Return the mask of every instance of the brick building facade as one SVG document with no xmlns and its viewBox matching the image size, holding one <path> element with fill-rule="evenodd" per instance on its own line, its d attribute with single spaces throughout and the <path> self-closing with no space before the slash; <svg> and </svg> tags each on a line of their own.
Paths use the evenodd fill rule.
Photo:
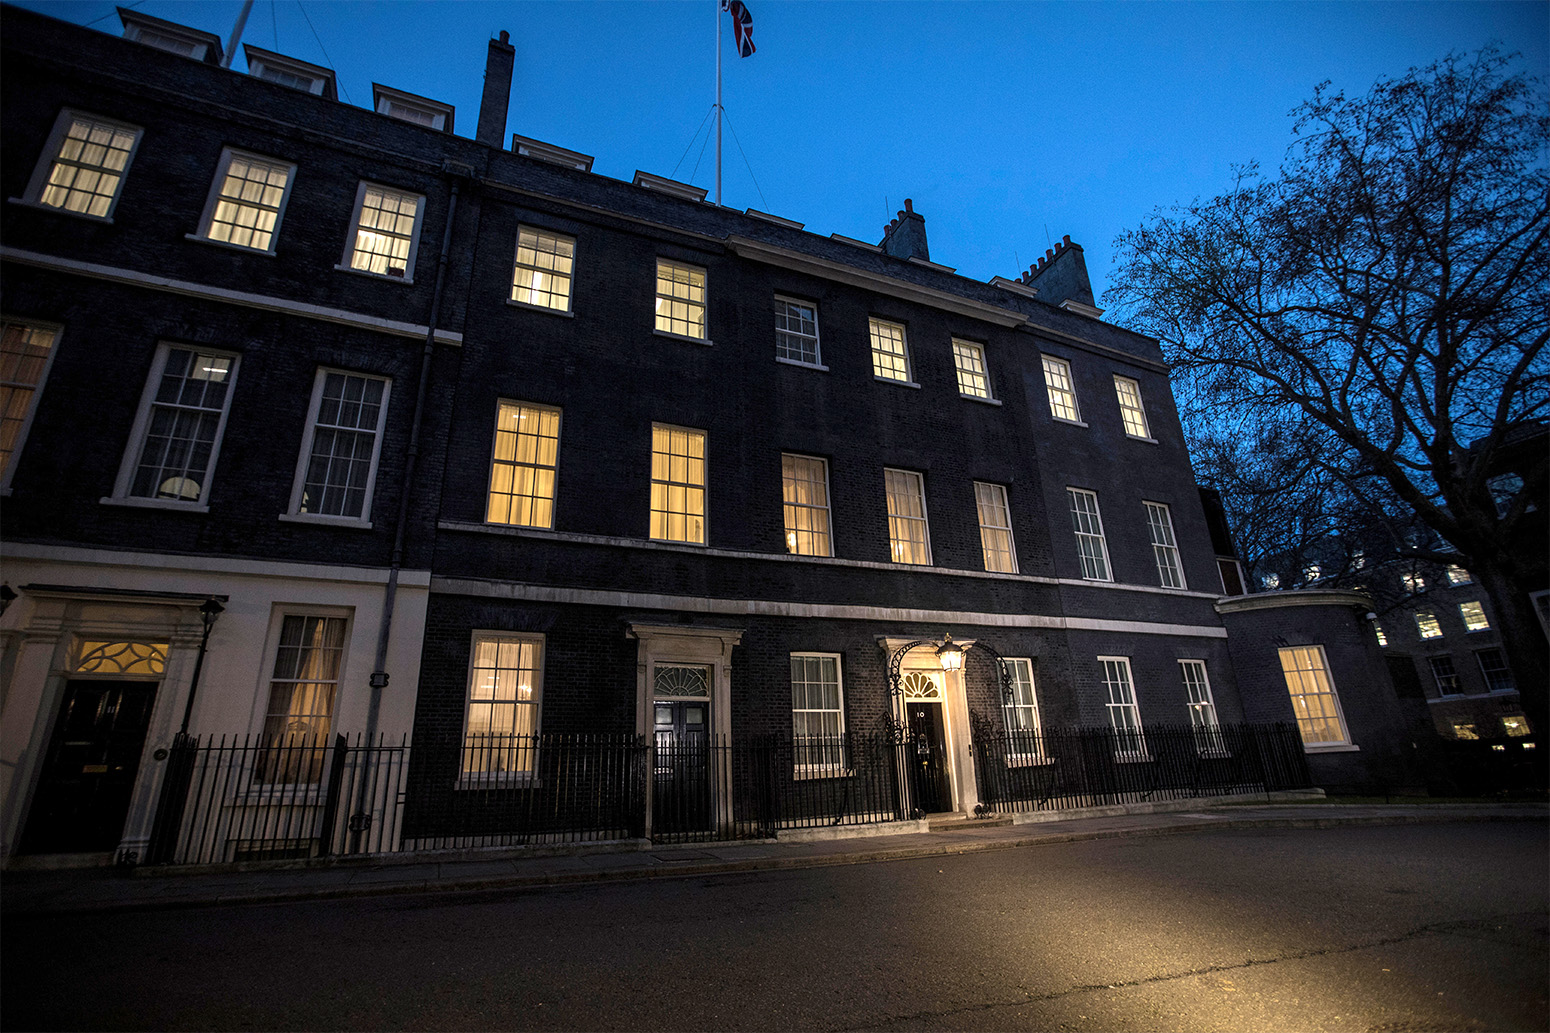
<svg viewBox="0 0 1550 1033">
<path fill-rule="evenodd" d="M 878 245 L 810 232 L 788 219 L 710 205 L 696 188 L 639 172 L 631 183 L 592 174 L 588 157 L 504 133 L 513 47 L 493 40 L 475 140 L 451 135 L 454 112 L 433 100 L 378 86 L 374 112 L 340 103 L 327 70 L 250 49 L 248 75 L 219 67 L 219 38 L 126 13 L 126 40 L 7 10 L 2 218 L 7 362 L 17 370 L 6 432 L 5 709 L 5 852 L 144 850 L 168 747 L 185 721 L 192 736 L 407 735 L 444 758 L 409 770 L 430 801 L 534 772 L 499 736 L 581 735 L 813 739 L 888 731 L 914 713 L 942 772 L 936 809 L 970 811 L 982 800 L 970 747 L 975 729 L 1163 726 L 1295 719 L 1284 681 L 1256 668 L 1248 691 L 1215 605 L 1225 588 L 1157 343 L 1099 319 L 1078 245 L 1065 241 L 1017 280 L 972 281 L 929 259 L 924 218 L 907 203 Z M 106 753 L 80 764 L 63 730 L 91 721 Z M 936 653 L 949 637 L 969 647 L 963 669 L 945 671 Z"/>
</svg>

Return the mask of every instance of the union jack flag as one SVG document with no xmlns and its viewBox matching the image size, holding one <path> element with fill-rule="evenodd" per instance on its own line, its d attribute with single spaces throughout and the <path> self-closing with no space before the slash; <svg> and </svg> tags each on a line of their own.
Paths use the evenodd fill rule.
<svg viewBox="0 0 1550 1033">
<path fill-rule="evenodd" d="M 721 0 L 721 9 L 730 13 L 734 24 L 735 40 L 740 56 L 745 58 L 752 55 L 756 49 L 751 37 L 752 27 L 752 18 L 745 5 L 739 0 Z"/>
</svg>

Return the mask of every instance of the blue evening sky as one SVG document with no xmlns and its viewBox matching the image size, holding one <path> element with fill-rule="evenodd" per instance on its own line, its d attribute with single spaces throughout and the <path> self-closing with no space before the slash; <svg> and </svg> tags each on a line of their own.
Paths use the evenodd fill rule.
<svg viewBox="0 0 1550 1033">
<path fill-rule="evenodd" d="M 803 2 L 748 0 L 758 53 L 739 60 L 724 24 L 724 99 L 731 125 L 724 148 L 724 202 L 805 222 L 809 230 L 875 241 L 907 196 L 926 220 L 932 258 L 974 278 L 1014 277 L 1064 233 L 1084 247 L 1097 294 L 1108 284 L 1115 237 L 1154 210 L 1225 190 L 1235 163 L 1278 164 L 1290 139 L 1288 112 L 1326 78 L 1350 93 L 1364 93 L 1374 80 L 1497 40 L 1537 76 L 1550 72 L 1550 4 L 1543 2 L 997 2 Z M 336 69 L 342 98 L 369 107 L 373 81 L 454 104 L 457 134 L 471 137 L 477 118 L 487 40 L 506 28 L 517 49 L 508 131 L 595 155 L 594 171 L 628 181 L 638 169 L 714 189 L 714 141 L 702 149 L 714 96 L 716 2 L 561 2 L 256 0 L 243 41 Z M 145 0 L 134 9 L 229 37 L 241 0 Z M 122 31 L 111 0 L 31 0 L 21 5 L 115 34 Z"/>
</svg>

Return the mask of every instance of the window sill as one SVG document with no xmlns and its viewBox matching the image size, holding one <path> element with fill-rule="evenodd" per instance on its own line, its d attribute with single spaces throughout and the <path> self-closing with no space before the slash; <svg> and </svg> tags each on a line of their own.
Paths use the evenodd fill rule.
<svg viewBox="0 0 1550 1033">
<path fill-rule="evenodd" d="M 1225 749 L 1209 748 L 1198 751 L 1198 756 L 1202 759 L 1231 759 L 1232 755 L 1231 752 Z"/>
<path fill-rule="evenodd" d="M 220 248 L 248 254 L 275 257 L 275 252 L 271 249 L 262 249 L 244 245 L 238 245 L 216 240 L 193 233 L 189 233 L 185 235 L 185 240 L 196 242 Z"/>
<path fill-rule="evenodd" d="M 1486 628 L 1466 629 L 1466 634 L 1469 635 L 1484 633 L 1496 630 L 1490 627 L 1484 627 Z"/>
<path fill-rule="evenodd" d="M 1101 578 L 1084 577 L 1079 580 L 1083 583 L 1100 584 L 1111 584 L 1115 583 L 1113 577 Z"/>
<path fill-rule="evenodd" d="M 111 216 L 97 216 L 84 212 L 76 212 L 66 208 L 43 204 L 43 203 L 18 197 L 8 198 L 8 203 L 41 211 L 67 215 L 106 225 L 113 225 L 113 220 Z"/>
<path fill-rule="evenodd" d="M 1065 424 L 1082 428 L 1088 428 L 1089 424 L 1080 420 L 1073 420 L 1058 416 L 1052 416 L 1052 420 L 1057 423 Z"/>
<path fill-rule="evenodd" d="M 985 397 L 968 394 L 960 392 L 960 397 L 964 399 L 979 403 L 998 407 L 1003 405 L 1001 400 L 991 397 Z"/>
<path fill-rule="evenodd" d="M 1159 444 L 1157 439 L 1150 437 L 1144 437 L 1136 435 L 1132 435 L 1127 433 L 1126 438 L 1133 441 L 1155 445 Z"/>
<path fill-rule="evenodd" d="M 1304 750 L 1305 754 L 1348 753 L 1360 752 L 1360 747 L 1350 743 L 1330 743 L 1328 744 L 1319 744 L 1305 745 Z"/>
<path fill-rule="evenodd" d="M 358 518 L 305 513 L 283 513 L 278 515 L 277 519 L 283 522 L 322 525 L 367 530 L 372 529 L 373 525 L 371 521 Z"/>
<path fill-rule="evenodd" d="M 570 309 L 561 310 L 547 306 L 506 298 L 505 304 L 514 308 L 528 310 L 566 318 L 574 318 L 574 312 Z"/>
<path fill-rule="evenodd" d="M 703 541 L 696 542 L 692 541 L 653 537 L 648 539 L 649 541 L 673 545 L 684 546 L 699 549 L 707 548 L 707 543 Z"/>
<path fill-rule="evenodd" d="M 124 507 L 157 509 L 204 514 L 209 512 L 208 505 L 196 503 L 159 499 L 132 497 L 116 497 L 110 496 L 99 498 L 99 504 Z"/>
<path fill-rule="evenodd" d="M 707 338 L 694 337 L 654 328 L 653 332 L 655 336 L 706 346 L 713 346 L 713 342 Z"/>
<path fill-rule="evenodd" d="M 829 367 L 818 363 L 809 363 L 797 360 L 777 356 L 775 360 L 778 363 L 810 369 L 823 372 L 829 372 Z"/>
<path fill-rule="evenodd" d="M 415 281 L 410 277 L 406 276 L 394 276 L 387 274 L 373 273 L 367 270 L 356 269 L 346 264 L 341 263 L 334 266 L 334 270 L 376 280 L 387 281 L 411 286 Z"/>
<path fill-rule="evenodd" d="M 881 376 L 874 373 L 874 380 L 879 382 L 891 384 L 901 387 L 918 390 L 921 389 L 921 385 L 916 382 Z"/>
</svg>

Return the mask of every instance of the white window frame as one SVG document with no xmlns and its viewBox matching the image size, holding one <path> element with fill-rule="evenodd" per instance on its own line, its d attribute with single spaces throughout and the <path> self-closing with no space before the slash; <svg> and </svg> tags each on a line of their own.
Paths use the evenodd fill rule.
<svg viewBox="0 0 1550 1033">
<path fill-rule="evenodd" d="M 339 723 L 342 689 L 347 683 L 351 642 L 354 629 L 353 612 L 350 608 L 276 604 L 271 611 L 268 641 L 264 655 L 266 660 L 265 674 L 261 682 L 263 690 L 255 701 L 261 749 L 279 744 L 286 749 L 280 756 L 287 769 L 309 751 L 313 757 L 307 762 L 321 777 L 333 734 Z M 300 678 L 280 679 L 278 670 L 286 622 L 293 618 L 301 620 L 339 621 L 341 629 L 338 648 L 338 662 L 332 679 Z M 284 736 L 296 733 L 281 733 L 273 740 L 270 731 L 271 719 L 283 715 L 275 713 L 275 685 L 282 681 L 287 683 L 314 684 L 332 683 L 327 728 L 310 733 L 310 740 L 287 740 Z M 296 786 L 322 788 L 321 778 L 279 779 L 259 776 L 268 759 L 261 752 L 253 767 L 253 790 L 260 793 Z M 306 716 L 318 716 L 309 712 Z"/>
<path fill-rule="evenodd" d="M 792 688 L 793 760 L 794 776 L 799 779 L 841 777 L 851 774 L 845 736 L 845 698 L 842 654 L 821 652 L 800 651 L 790 653 L 790 661 L 805 660 L 833 661 L 837 707 L 798 707 L 795 695 L 796 677 L 795 664 L 791 663 L 790 680 Z M 838 731 L 815 737 L 797 730 L 797 718 L 799 714 L 835 715 Z M 815 738 L 820 739 L 819 754 L 822 759 L 813 763 L 809 745 L 807 751 L 803 751 L 804 744 Z"/>
<path fill-rule="evenodd" d="M 1139 381 L 1133 378 L 1115 374 L 1113 379 L 1125 434 L 1132 439 L 1153 443 L 1157 443 L 1151 433 Z"/>
<path fill-rule="evenodd" d="M 1517 691 L 1511 667 L 1506 658 L 1503 650 L 1499 646 L 1475 650 L 1477 666 L 1481 673 L 1484 684 L 1488 693 L 1509 693 Z M 1506 688 L 1498 688 L 1494 686 L 1491 674 L 1493 670 L 1505 672 L 1507 684 Z M 1501 663 L 1501 667 L 1488 669 L 1485 664 L 1485 654 L 1494 653 Z"/>
<path fill-rule="evenodd" d="M 647 527 L 652 540 L 704 546 L 708 540 L 708 434 L 705 430 L 661 423 L 653 423 L 651 449 L 651 495 L 648 513 L 649 523 L 654 525 L 656 514 L 661 511 L 667 519 L 662 536 L 654 533 L 656 527 Z M 676 432 L 685 433 L 700 440 L 700 454 L 698 458 L 701 474 L 698 482 L 688 478 L 690 470 L 685 467 L 685 479 L 673 479 L 672 471 L 671 435 Z M 674 511 L 671 507 L 671 498 L 674 487 L 685 490 L 685 508 L 682 513 L 686 537 L 672 537 L 671 532 L 671 521 Z M 688 503 L 692 491 L 698 491 L 700 502 L 698 517 L 698 536 L 691 535 L 689 529 L 695 513 Z M 668 476 L 660 479 L 656 475 L 656 457 L 660 454 L 668 457 Z M 659 453 L 656 444 L 658 430 L 669 434 L 669 451 Z M 658 507 L 658 485 L 665 491 L 666 501 L 662 509 Z M 685 464 L 697 458 L 690 454 L 684 454 Z"/>
<path fill-rule="evenodd" d="M 1467 633 L 1474 633 L 1492 630 L 1492 625 L 1484 609 L 1482 600 L 1470 600 L 1458 604 L 1460 616 Z"/>
<path fill-rule="evenodd" d="M 553 529 L 557 490 L 558 451 L 563 430 L 563 414 L 560 408 L 501 398 L 498 403 L 492 446 L 490 473 L 486 495 L 485 522 L 493 525 Z M 501 421 L 508 416 L 519 422 L 532 416 L 542 423 L 545 416 L 554 417 L 553 462 L 544 462 L 543 443 L 549 436 L 540 432 L 504 428 Z M 548 521 L 510 519 L 520 500 L 532 499 L 528 505 L 536 517 L 540 502 L 547 501 Z M 502 466 L 510 467 L 512 472 L 509 482 L 512 490 L 496 493 L 497 474 Z M 497 494 L 507 497 L 507 520 L 496 519 L 494 507 Z M 513 435 L 512 459 L 500 459 L 502 434 Z M 533 471 L 529 476 L 533 491 L 529 493 L 518 492 L 519 472 L 525 469 Z M 531 459 L 524 459 L 524 439 L 532 438 Z M 545 496 L 541 490 L 544 471 L 548 474 L 548 492 Z"/>
<path fill-rule="evenodd" d="M 383 376 L 329 367 L 318 367 L 309 403 L 305 427 L 295 472 L 289 507 L 282 520 L 322 523 L 368 529 L 372 527 L 371 516 L 374 492 L 391 393 L 391 379 Z M 383 389 L 375 426 L 370 430 L 373 435 L 371 459 L 362 502 L 362 511 L 358 516 L 307 512 L 301 510 L 326 384 L 330 375 L 380 382 Z M 364 433 L 368 428 L 340 426 L 336 428 L 352 433 Z M 326 425 L 332 430 L 336 425 Z"/>
<path fill-rule="evenodd" d="M 107 223 L 111 223 L 143 135 L 141 127 L 81 110 L 65 108 L 57 117 L 23 197 L 10 200 L 42 209 Z M 55 165 L 95 171 L 108 170 L 118 177 L 111 195 L 94 195 L 110 197 L 104 213 L 95 214 L 45 202 L 42 197 L 49 187 Z M 105 165 L 86 165 L 64 157 L 62 153 L 70 130 L 77 120 L 87 121 L 114 131 L 130 133 L 133 138 L 121 168 L 109 170 Z"/>
<path fill-rule="evenodd" d="M 208 502 L 219 460 L 219 454 L 240 370 L 240 355 L 234 352 L 175 342 L 164 342 L 158 344 L 144 388 L 112 495 L 99 500 L 103 503 L 208 512 Z M 157 401 L 157 395 L 172 351 L 190 352 L 197 358 L 205 356 L 230 360 L 225 394 L 211 445 L 210 455 L 204 470 L 198 500 L 190 500 L 131 495 L 130 491 L 144 451 L 155 411 L 161 408 L 187 409 L 196 408 Z"/>
<path fill-rule="evenodd" d="M 929 519 L 925 501 L 923 475 L 919 472 L 893 468 L 885 468 L 885 500 L 888 517 L 890 554 L 892 562 L 907 565 L 932 566 L 932 557 Z M 899 559 L 902 544 L 913 550 L 917 543 L 911 539 L 901 538 L 896 535 L 895 528 L 899 521 L 906 527 L 918 525 L 923 537 L 921 547 L 925 558 L 918 560 Z M 914 485 L 913 497 L 918 501 L 920 516 L 894 512 L 893 499 L 898 492 L 892 489 L 896 485 L 902 489 L 907 482 Z"/>
<path fill-rule="evenodd" d="M 1130 658 L 1121 656 L 1097 656 L 1102 669 L 1101 680 L 1105 689 L 1106 711 L 1111 729 L 1116 735 L 1115 761 L 1120 762 L 1143 762 L 1151 760 L 1148 749 L 1135 690 Z M 1133 728 L 1125 727 L 1125 715 L 1133 722 Z M 1127 743 L 1139 749 L 1126 749 Z"/>
<path fill-rule="evenodd" d="M 914 378 L 906 324 L 870 315 L 868 328 L 871 360 L 875 380 L 907 386 L 919 387 Z M 896 353 L 891 348 L 880 348 L 880 342 L 892 343 L 894 339 L 891 333 L 896 330 L 899 349 Z M 902 363 L 902 370 L 893 369 L 898 363 Z"/>
<path fill-rule="evenodd" d="M 1447 571 L 1447 577 L 1450 585 L 1458 586 L 1473 583 L 1473 579 L 1468 570 L 1457 564 L 1449 564 Z"/>
<path fill-rule="evenodd" d="M 295 183 L 297 165 L 269 156 L 226 146 L 222 151 L 201 216 L 197 233 L 187 235 L 187 239 L 195 240 L 252 254 L 274 255 L 286 208 Z M 232 163 L 236 158 L 273 169 L 285 169 L 286 179 L 278 205 L 273 208 L 274 218 L 266 247 L 261 248 L 248 244 L 241 244 L 217 239 L 211 236 L 215 215 Z M 270 210 L 270 206 L 262 204 L 255 206 L 262 210 Z M 239 207 L 255 207 L 240 202 Z"/>
<path fill-rule="evenodd" d="M 1083 580 L 1110 582 L 1114 581 L 1112 566 L 1107 548 L 1097 493 L 1089 490 L 1068 486 L 1068 511 L 1071 517 L 1073 534 L 1078 546 L 1078 558 Z M 1077 502 L 1078 496 L 1084 496 L 1091 501 L 1091 512 L 1081 509 Z M 1082 550 L 1084 543 L 1090 546 L 1095 539 L 1097 543 L 1097 555 L 1090 556 Z M 1095 574 L 1089 574 L 1089 561 L 1102 560 L 1103 567 Z M 1082 519 L 1089 516 L 1096 531 L 1081 530 Z"/>
<path fill-rule="evenodd" d="M 1082 419 L 1074 382 L 1071 363 L 1067 360 L 1048 355 L 1042 355 L 1042 367 L 1051 417 L 1056 421 L 1084 427 L 1088 426 Z M 1063 415 L 1061 409 L 1069 409 L 1071 416 Z"/>
<path fill-rule="evenodd" d="M 1206 663 L 1204 659 L 1178 659 L 1181 681 L 1185 690 L 1186 704 L 1198 751 L 1201 757 L 1224 757 L 1230 755 L 1221 731 Z"/>
<path fill-rule="evenodd" d="M 244 44 L 243 49 L 248 68 L 248 74 L 254 78 L 284 86 L 317 96 L 325 96 L 335 100 L 336 89 L 333 73 L 325 68 L 255 47 L 250 44 Z M 306 86 L 287 80 L 285 76 L 298 81 L 305 80 Z"/>
<path fill-rule="evenodd" d="M 470 646 L 464 696 L 464 711 L 460 741 L 457 789 L 478 788 L 490 785 L 532 782 L 537 770 L 537 743 L 542 730 L 542 707 L 546 660 L 546 636 L 541 633 L 515 632 L 491 629 L 476 629 L 470 632 Z M 520 679 L 514 691 L 511 705 L 514 728 L 518 726 L 516 719 L 522 707 L 529 708 L 531 733 L 512 733 L 511 738 L 531 738 L 531 743 L 525 747 L 514 744 L 514 752 L 501 751 L 500 758 L 516 757 L 516 763 L 510 767 L 496 770 L 469 770 L 469 761 L 481 754 L 470 750 L 470 724 L 474 703 L 488 703 L 493 708 L 499 701 L 492 684 L 490 697 L 475 698 L 476 678 L 481 670 L 494 670 L 498 681 L 500 671 L 522 672 L 524 668 L 499 668 L 499 649 L 502 644 L 531 647 L 533 651 L 529 697 L 525 701 L 520 698 Z M 497 651 L 495 668 L 485 668 L 478 665 L 481 643 L 492 643 Z M 488 750 L 481 755 L 488 759 L 495 755 Z"/>
<path fill-rule="evenodd" d="M 1169 505 L 1144 500 L 1143 504 L 1155 561 L 1161 587 L 1183 590 L 1188 589 Z"/>
<path fill-rule="evenodd" d="M 1278 647 L 1278 655 L 1284 680 L 1305 751 L 1315 752 L 1322 748 L 1350 747 L 1349 731 L 1323 644 Z M 1306 715 L 1298 706 L 1300 700 L 1327 695 L 1330 699 L 1334 714 Z M 1309 739 L 1314 727 L 1320 723 L 1326 723 L 1332 719 L 1338 727 L 1339 739 Z M 1315 666 L 1296 666 L 1299 656 L 1314 661 Z M 1286 669 L 1289 657 L 1293 663 L 1293 670 Z"/>
<path fill-rule="evenodd" d="M 1443 637 L 1443 632 L 1440 625 L 1440 620 L 1434 611 L 1428 610 L 1417 610 L 1414 615 L 1419 637 L 1423 640 L 1439 639 Z"/>
<path fill-rule="evenodd" d="M 12 438 L 9 456 L 0 459 L 0 495 L 8 495 L 21 452 L 24 448 L 54 358 L 58 351 L 63 328 L 60 324 L 0 317 L 0 340 L 11 327 L 18 327 L 31 334 L 48 334 L 49 339 L 36 380 L 29 384 L 19 379 L 0 379 L 0 413 L 8 413 L 13 397 L 13 392 L 28 391 L 29 396 Z M 0 377 L 5 374 L 5 361 L 0 357 Z"/>
<path fill-rule="evenodd" d="M 817 303 L 798 298 L 777 294 L 773 298 L 774 315 L 777 321 L 775 327 L 776 361 L 783 363 L 827 371 L 822 358 L 821 331 L 817 311 Z M 811 316 L 813 332 L 810 336 L 800 331 L 794 331 L 780 325 L 780 319 L 790 320 L 789 307 L 806 310 Z M 782 354 L 783 335 L 801 341 L 811 340 L 813 357 L 811 361 Z M 786 306 L 787 310 L 783 314 L 781 306 Z"/>
<path fill-rule="evenodd" d="M 656 260 L 656 287 L 654 313 L 654 333 L 672 338 L 706 344 L 711 344 L 708 332 L 708 270 L 702 266 L 658 256 Z M 698 311 L 698 334 L 672 329 L 675 322 L 683 323 L 691 332 L 697 324 L 692 317 Z M 662 292 L 664 283 L 685 286 L 686 293 L 680 295 L 671 289 L 666 293 Z M 685 316 L 675 316 L 672 309 L 676 305 L 684 307 Z M 673 273 L 687 273 L 687 280 L 680 280 Z M 664 313 L 663 306 L 668 305 L 668 311 Z M 696 273 L 700 282 L 695 284 Z M 699 297 L 695 298 L 696 286 Z"/>
<path fill-rule="evenodd" d="M 960 397 L 987 403 L 998 403 L 993 391 L 984 344 L 954 337 L 950 344 L 953 353 L 956 381 Z"/>
<path fill-rule="evenodd" d="M 419 238 L 424 219 L 426 199 L 424 195 L 374 182 L 362 180 L 359 185 L 350 221 L 350 228 L 342 258 L 336 269 L 406 284 L 414 283 Z M 361 224 L 367 194 L 371 189 L 415 202 L 415 211 L 410 232 L 406 235 L 395 231 L 383 231 L 379 228 L 368 229 Z M 408 238 L 408 251 L 403 275 L 394 275 L 390 270 L 378 274 L 369 268 L 357 268 L 354 263 L 363 233 L 375 233 L 391 239 Z"/>
<path fill-rule="evenodd" d="M 1462 681 L 1452 654 L 1443 653 L 1427 657 L 1428 666 L 1436 685 L 1439 696 L 1444 697 L 1460 696 L 1464 694 Z M 1452 687 L 1451 691 L 1446 688 L 1444 682 L 1445 677 L 1452 679 Z M 1448 669 L 1446 673 L 1439 671 L 1439 662 L 1446 663 Z"/>
<path fill-rule="evenodd" d="M 1042 720 L 1037 697 L 1037 684 L 1031 658 L 1004 657 L 1012 685 L 1011 701 L 1002 701 L 1003 722 L 1007 737 L 1006 765 L 1014 767 L 1048 763 L 1052 760 L 1047 755 L 1042 738 Z M 1018 714 L 1027 721 L 1026 725 L 1020 722 Z"/>
<path fill-rule="evenodd" d="M 402 122 L 448 133 L 453 133 L 454 106 L 399 90 L 374 83 L 374 110 L 378 113 Z M 426 116 L 428 121 L 413 117 L 409 117 L 410 113 Z"/>
<path fill-rule="evenodd" d="M 829 557 L 834 556 L 831 506 L 827 461 L 823 458 L 794 453 L 782 453 L 783 524 L 787 551 L 790 555 Z M 812 478 L 803 478 L 804 483 L 821 483 L 822 504 L 794 499 L 792 490 L 795 481 L 790 475 L 790 466 L 809 463 L 817 464 L 820 481 L 814 482 Z M 804 535 L 812 538 L 821 534 L 824 551 L 804 551 L 799 548 Z M 793 518 L 798 512 L 803 510 L 810 515 L 809 527 L 794 526 Z M 821 532 L 816 527 L 821 522 Z"/>
<path fill-rule="evenodd" d="M 982 549 L 982 560 L 986 571 L 1004 573 L 1018 573 L 1018 564 L 1014 532 L 1011 524 L 1009 502 L 1005 486 L 994 482 L 974 481 L 977 516 L 979 525 Z M 1002 550 L 992 548 L 991 538 L 1004 535 L 1005 540 L 1005 552 L 1007 567 L 993 566 L 991 561 L 993 552 L 999 555 Z M 1004 524 L 986 523 L 987 516 L 1003 518 Z M 987 515 L 987 505 L 992 511 Z"/>
<path fill-rule="evenodd" d="M 532 225 L 519 224 L 514 253 L 512 280 L 507 300 L 509 304 L 552 314 L 569 315 L 573 313 L 577 239 L 571 236 Z M 536 295 L 553 299 L 562 296 L 552 286 L 564 279 L 563 306 L 532 300 Z M 563 271 L 557 271 L 554 263 L 545 269 L 537 256 L 550 255 L 558 264 L 562 259 L 569 264 Z M 535 257 L 534 262 L 522 262 L 523 249 L 531 250 Z M 516 282 L 525 270 L 531 281 L 525 286 Z M 547 288 L 542 281 L 546 276 L 553 282 Z M 568 249 L 568 253 L 562 253 L 561 246 Z"/>
</svg>

